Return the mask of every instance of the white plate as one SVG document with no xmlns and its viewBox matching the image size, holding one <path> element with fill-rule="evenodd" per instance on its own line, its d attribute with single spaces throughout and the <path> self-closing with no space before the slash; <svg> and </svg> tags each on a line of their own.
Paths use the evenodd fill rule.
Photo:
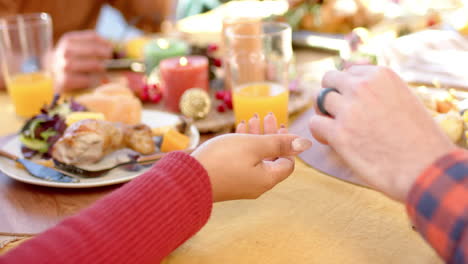
<svg viewBox="0 0 468 264">
<path fill-rule="evenodd" d="M 35 185 L 63 188 L 83 188 L 96 187 L 123 183 L 131 180 L 149 169 L 148 167 L 137 172 L 132 172 L 117 168 L 117 169 L 112 170 L 102 177 L 92 178 L 80 178 L 80 182 L 76 183 L 65 183 L 48 181 L 33 177 L 26 171 L 17 167 L 13 161 L 0 157 L 0 171 L 6 175 L 16 180 Z M 143 123 L 151 127 L 157 127 L 171 125 L 178 122 L 178 116 L 170 113 L 152 110 L 144 110 L 142 114 L 142 123 Z M 17 156 L 22 157 L 20 149 L 21 144 L 18 137 L 16 135 L 6 143 L 2 149 Z M 200 140 L 200 136 L 197 128 L 192 124 L 189 129 L 190 144 L 189 148 L 193 148 L 197 146 Z"/>
</svg>

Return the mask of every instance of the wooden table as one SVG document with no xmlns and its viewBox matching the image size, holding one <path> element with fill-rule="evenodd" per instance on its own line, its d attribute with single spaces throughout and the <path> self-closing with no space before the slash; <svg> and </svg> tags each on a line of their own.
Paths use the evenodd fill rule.
<svg viewBox="0 0 468 264">
<path fill-rule="evenodd" d="M 167 258 L 164 263 L 419 263 L 442 263 L 430 247 L 412 229 L 405 212 L 404 206 L 393 201 L 374 191 L 338 180 L 323 174 L 299 161 L 295 171 L 291 177 L 257 200 L 251 201 L 234 201 L 215 204 L 210 221 L 198 234 L 183 245 Z M 119 186 L 81 190 L 64 190 L 32 186 L 20 183 L 0 174 L 0 249 L 3 242 L 35 234 L 52 226 L 65 217 L 73 214 Z M 11 104 L 5 92 L 0 92 L 0 136 L 15 132 L 21 125 L 23 121 L 15 117 Z M 300 65 L 326 56 L 309 51 L 300 51 L 295 54 Z"/>
</svg>

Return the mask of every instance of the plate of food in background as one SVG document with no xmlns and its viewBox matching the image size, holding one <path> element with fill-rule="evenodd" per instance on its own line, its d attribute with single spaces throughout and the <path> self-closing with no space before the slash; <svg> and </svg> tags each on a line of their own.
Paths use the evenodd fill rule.
<svg viewBox="0 0 468 264">
<path fill-rule="evenodd" d="M 288 11 L 274 19 L 286 22 L 293 28 L 293 44 L 332 51 L 340 51 L 346 48 L 350 33 L 357 29 L 366 29 L 373 36 L 392 34 L 396 37 L 430 28 L 440 27 L 444 24 L 445 14 L 453 11 L 457 7 L 461 7 L 461 3 L 456 1 L 418 1 L 404 1 L 376 0 L 372 1 L 364 0 L 291 0 Z"/>
<path fill-rule="evenodd" d="M 468 148 L 468 110 L 468 93 L 466 92 L 453 89 L 446 89 L 422 86 L 411 86 L 414 92 L 424 105 L 429 113 L 431 114 L 435 121 L 449 138 L 456 144 L 461 147 Z"/>
<path fill-rule="evenodd" d="M 127 182 L 148 170 L 152 164 L 171 151 L 189 151 L 198 145 L 200 138 L 197 128 L 187 120 L 178 115 L 162 111 L 142 109 L 141 103 L 125 85 L 114 83 L 110 83 L 97 88 L 93 93 L 83 95 L 75 98 L 63 99 L 57 96 L 49 106 L 43 108 L 41 113 L 26 121 L 20 132 L 5 143 L 2 150 L 19 157 L 23 157 L 38 164 L 53 168 L 76 179 L 74 182 L 62 182 L 58 180 L 47 180 L 31 176 L 23 167 L 11 160 L 0 157 L 0 171 L 12 178 L 25 183 L 44 186 L 66 188 L 85 188 L 103 186 Z"/>
<path fill-rule="evenodd" d="M 444 24 L 445 14 L 460 6 L 452 1 L 433 1 L 419 2 L 415 4 L 410 1 L 372 0 L 281 0 L 267 1 L 230 1 L 208 12 L 179 20 L 176 25 L 178 31 L 188 41 L 200 45 L 211 43 L 221 43 L 222 37 L 223 20 L 227 18 L 248 18 L 252 17 L 288 23 L 293 30 L 292 41 L 295 46 L 308 47 L 330 51 L 334 53 L 348 49 L 350 35 L 355 29 L 367 30 L 371 36 L 397 37 L 429 28 L 438 27 Z"/>
</svg>

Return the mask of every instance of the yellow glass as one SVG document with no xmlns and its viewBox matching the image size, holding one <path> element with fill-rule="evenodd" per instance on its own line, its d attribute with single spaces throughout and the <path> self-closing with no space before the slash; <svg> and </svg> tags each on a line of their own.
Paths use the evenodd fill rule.
<svg viewBox="0 0 468 264">
<path fill-rule="evenodd" d="M 270 82 L 261 82 L 257 83 L 246 84 L 235 88 L 233 94 L 233 103 L 236 122 L 237 124 L 243 120 L 248 121 L 254 114 L 258 114 L 261 119 L 262 119 L 270 112 L 274 113 L 277 119 L 277 125 L 280 126 L 281 124 L 286 125 L 288 124 L 288 104 L 289 92 L 285 87 L 279 84 Z"/>
<path fill-rule="evenodd" d="M 224 38 L 225 44 L 224 55 L 225 69 L 229 78 L 229 87 L 233 87 L 233 107 L 237 124 L 243 120 L 248 121 L 254 114 L 258 114 L 262 120 L 270 111 L 276 115 L 278 125 L 288 125 L 288 106 L 289 92 L 287 88 L 289 84 L 289 72 L 293 52 L 291 46 L 292 38 L 291 27 L 287 24 L 275 22 L 263 22 L 259 19 L 246 19 L 225 28 Z"/>
<path fill-rule="evenodd" d="M 45 13 L 34 13 L 30 14 L 21 14 L 10 16 L 5 16 L 0 19 L 0 50 L 1 58 L 0 62 L 2 72 L 10 97 L 13 102 L 17 115 L 24 117 L 30 117 L 40 112 L 40 108 L 45 104 L 49 104 L 52 100 L 54 91 L 53 82 L 48 64 L 51 52 L 53 47 L 52 42 L 52 21 L 49 15 Z"/>
<path fill-rule="evenodd" d="M 7 81 L 7 88 L 16 110 L 16 112 L 19 116 L 26 117 L 30 117 L 40 112 L 41 107 L 46 104 L 50 104 L 53 98 L 54 92 L 53 85 L 53 81 L 51 77 L 45 73 L 37 72 L 32 73 L 26 73 L 14 75 Z"/>
</svg>

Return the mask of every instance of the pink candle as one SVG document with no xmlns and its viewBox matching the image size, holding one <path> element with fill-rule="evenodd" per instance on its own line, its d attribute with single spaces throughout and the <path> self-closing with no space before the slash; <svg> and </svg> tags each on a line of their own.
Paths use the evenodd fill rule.
<svg viewBox="0 0 468 264">
<path fill-rule="evenodd" d="M 179 105 L 180 98 L 185 91 L 191 88 L 200 88 L 206 90 L 208 93 L 209 85 L 208 58 L 201 56 L 189 56 L 185 57 L 179 57 L 166 59 L 161 62 L 159 66 L 162 84 L 162 91 L 164 95 L 165 105 L 166 109 L 175 112 L 180 112 Z"/>
</svg>

